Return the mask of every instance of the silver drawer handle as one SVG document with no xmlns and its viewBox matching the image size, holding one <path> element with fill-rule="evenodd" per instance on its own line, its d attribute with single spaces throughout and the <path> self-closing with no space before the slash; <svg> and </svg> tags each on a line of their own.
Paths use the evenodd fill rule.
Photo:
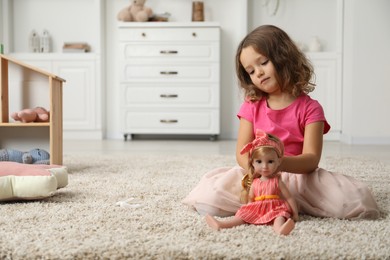
<svg viewBox="0 0 390 260">
<path fill-rule="evenodd" d="M 162 50 L 161 49 L 160 54 L 177 54 L 178 52 L 179 51 L 171 50 Z"/>
<path fill-rule="evenodd" d="M 179 96 L 176 94 L 161 94 L 160 97 L 163 98 L 176 98 Z"/>
<path fill-rule="evenodd" d="M 161 123 L 169 124 L 178 123 L 178 120 L 174 119 L 161 119 L 160 122 Z"/>
<path fill-rule="evenodd" d="M 163 75 L 176 75 L 179 73 L 176 71 L 161 71 L 160 74 Z"/>
</svg>

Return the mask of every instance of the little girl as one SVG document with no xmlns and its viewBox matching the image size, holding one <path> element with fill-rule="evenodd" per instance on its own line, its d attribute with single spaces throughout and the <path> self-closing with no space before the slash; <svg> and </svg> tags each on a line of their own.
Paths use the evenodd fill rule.
<svg viewBox="0 0 390 260">
<path fill-rule="evenodd" d="M 237 212 L 234 218 L 227 221 L 219 221 L 210 215 L 206 215 L 206 221 L 210 227 L 217 230 L 224 228 L 229 228 L 246 223 L 259 225 L 264 224 L 273 224 L 274 231 L 279 234 L 288 235 L 293 229 L 298 218 L 298 212 L 296 204 L 285 185 L 280 179 L 278 172 L 279 165 L 284 152 L 284 147 L 280 140 L 276 137 L 257 129 L 255 139 L 244 147 L 240 152 L 243 154 L 249 151 L 249 160 L 248 164 L 249 170 L 243 179 L 242 185 L 245 192 L 249 188 L 248 183 L 251 183 L 249 193 L 244 192 L 242 200 L 251 202 L 242 206 Z M 289 218 L 293 215 L 293 219 Z"/>
<path fill-rule="evenodd" d="M 323 142 L 323 135 L 329 131 L 330 127 L 326 119 L 321 105 L 308 95 L 314 88 L 314 84 L 310 82 L 313 77 L 313 69 L 311 64 L 286 33 L 278 27 L 270 25 L 264 25 L 255 29 L 242 40 L 238 47 L 236 55 L 236 71 L 240 85 L 245 94 L 245 99 L 237 115 L 240 120 L 237 141 L 236 157 L 239 166 L 219 168 L 205 174 L 198 184 L 183 201 L 201 214 L 224 216 L 234 215 L 241 205 L 240 199 L 241 187 L 240 182 L 244 174 L 248 169 L 248 155 L 240 153 L 241 148 L 246 144 L 252 142 L 255 137 L 255 129 L 262 129 L 268 133 L 278 136 L 284 144 L 285 154 L 279 167 L 282 179 L 297 203 L 299 212 L 315 216 L 353 219 L 358 218 L 375 219 L 379 217 L 379 211 L 376 203 L 370 191 L 366 185 L 349 176 L 331 172 L 318 167 L 321 157 Z"/>
</svg>

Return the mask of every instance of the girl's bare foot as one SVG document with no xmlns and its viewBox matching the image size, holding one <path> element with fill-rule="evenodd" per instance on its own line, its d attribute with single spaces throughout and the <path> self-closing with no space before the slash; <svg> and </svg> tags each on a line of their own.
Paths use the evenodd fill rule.
<svg viewBox="0 0 390 260">
<path fill-rule="evenodd" d="M 205 217 L 205 219 L 208 225 L 215 230 L 219 230 L 220 228 L 219 221 L 217 220 L 212 216 L 207 214 Z"/>
</svg>

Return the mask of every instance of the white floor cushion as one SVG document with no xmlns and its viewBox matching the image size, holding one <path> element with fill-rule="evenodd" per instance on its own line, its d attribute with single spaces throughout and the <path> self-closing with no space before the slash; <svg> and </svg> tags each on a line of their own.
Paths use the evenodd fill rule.
<svg viewBox="0 0 390 260">
<path fill-rule="evenodd" d="M 68 183 L 68 177 L 67 168 L 63 166 L 49 165 L 24 164 L 12 162 L 0 162 L 0 201 L 17 200 L 32 200 L 46 198 L 54 195 L 57 189 L 65 187 Z"/>
</svg>

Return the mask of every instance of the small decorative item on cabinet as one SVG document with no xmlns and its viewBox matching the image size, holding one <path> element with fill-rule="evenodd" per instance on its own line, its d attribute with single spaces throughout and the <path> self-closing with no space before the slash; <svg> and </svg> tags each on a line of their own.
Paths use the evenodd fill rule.
<svg viewBox="0 0 390 260">
<path fill-rule="evenodd" d="M 192 4 L 192 21 L 204 21 L 204 5 L 202 1 L 194 1 Z"/>
<path fill-rule="evenodd" d="M 307 50 L 307 46 L 303 43 L 301 42 L 296 42 L 297 47 L 302 51 L 303 51 L 303 52 Z"/>
<path fill-rule="evenodd" d="M 153 14 L 153 16 L 149 18 L 149 22 L 168 22 L 169 18 L 171 15 L 170 13 L 166 12 L 165 13 L 157 14 Z"/>
<path fill-rule="evenodd" d="M 153 12 L 151 8 L 147 7 L 144 5 L 146 1 L 147 0 L 133 0 L 131 5 L 122 9 L 117 15 L 117 19 L 120 21 L 127 22 L 146 22 L 153 16 Z"/>
<path fill-rule="evenodd" d="M 90 51 L 90 47 L 89 44 L 81 42 L 65 42 L 63 46 L 63 52 L 88 52 Z"/>
<path fill-rule="evenodd" d="M 35 30 L 32 30 L 29 37 L 29 47 L 30 51 L 35 53 L 39 52 L 40 48 L 40 38 L 38 34 Z"/>
<path fill-rule="evenodd" d="M 49 53 L 51 50 L 51 36 L 50 36 L 48 31 L 44 29 L 43 34 L 40 40 L 40 52 L 45 53 Z"/>
<path fill-rule="evenodd" d="M 320 41 L 318 37 L 316 36 L 314 36 L 311 41 L 309 46 L 309 50 L 312 52 L 318 52 L 322 51 L 322 46 Z"/>
</svg>

